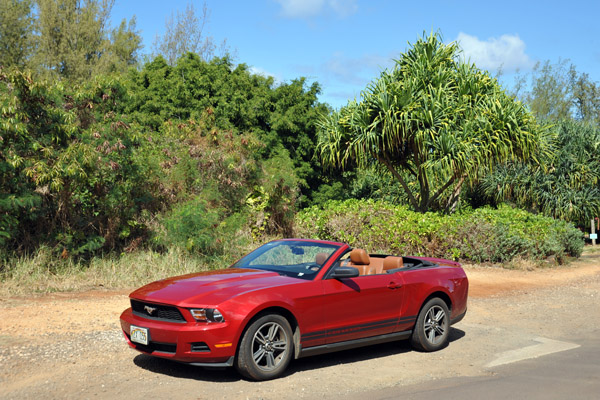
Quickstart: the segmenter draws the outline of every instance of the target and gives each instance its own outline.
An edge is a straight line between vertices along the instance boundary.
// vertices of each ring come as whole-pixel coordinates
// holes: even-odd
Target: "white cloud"
[[[343,17],[350,15],[356,12],[358,8],[357,3],[356,5],[357,0],[275,0],[282,6],[282,16],[290,18],[304,18],[316,16],[327,11],[332,11],[336,14]]]
[[[266,77],[273,77],[274,79],[274,84],[277,85],[281,84],[282,82],[281,76],[270,72],[260,67],[257,67],[253,66],[249,68],[250,73],[257,75],[260,75]]]
[[[520,39],[518,35],[503,35],[498,38],[490,38],[485,41],[481,41],[476,37],[460,32],[457,39],[463,51],[463,54],[466,59],[474,63],[477,67],[494,72],[501,69],[507,72],[511,72],[520,69],[528,69],[535,64],[525,52],[525,42]]]

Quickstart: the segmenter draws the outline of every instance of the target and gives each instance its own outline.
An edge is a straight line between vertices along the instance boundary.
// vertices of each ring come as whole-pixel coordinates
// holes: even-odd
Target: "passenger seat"
[[[404,266],[402,257],[393,256],[389,256],[384,259],[383,264],[383,272],[386,272],[393,269],[401,268]]]

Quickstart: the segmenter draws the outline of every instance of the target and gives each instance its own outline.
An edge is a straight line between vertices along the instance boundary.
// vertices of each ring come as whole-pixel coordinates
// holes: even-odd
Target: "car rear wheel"
[[[289,323],[283,316],[275,314],[269,314],[259,318],[252,323],[245,332],[241,341],[238,355],[236,365],[237,370],[243,375],[248,378],[258,380],[266,380],[275,378],[281,375],[288,365],[293,355],[292,338],[292,331]]]
[[[449,321],[450,315],[447,305],[441,298],[432,298],[423,306],[418,316],[416,324],[412,334],[411,341],[412,346],[418,350],[429,352],[438,350],[444,347],[448,344],[448,340],[450,327]]]

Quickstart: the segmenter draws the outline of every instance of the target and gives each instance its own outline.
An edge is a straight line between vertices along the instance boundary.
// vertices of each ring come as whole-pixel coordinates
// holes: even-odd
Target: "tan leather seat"
[[[350,254],[350,259],[351,265],[359,270],[359,275],[371,275],[381,273],[378,269],[376,264],[378,264],[375,259],[371,259],[364,249],[353,249]]]
[[[368,255],[365,250],[356,248],[351,251],[350,255],[350,259],[352,263],[352,264],[359,265],[369,265],[370,263],[370,259]]]
[[[359,276],[362,276],[367,274],[367,270],[368,266],[364,265],[350,265],[355,268],[359,271]]]
[[[383,261],[383,272],[393,269],[401,268],[404,266],[402,257],[391,256],[387,256]]]
[[[352,267],[356,268],[359,272],[359,276],[370,275],[372,275],[376,273],[376,271],[374,267],[367,265],[352,265]]]
[[[370,266],[374,269],[375,273],[375,274],[379,274],[383,273],[383,259],[379,257],[370,257]]]

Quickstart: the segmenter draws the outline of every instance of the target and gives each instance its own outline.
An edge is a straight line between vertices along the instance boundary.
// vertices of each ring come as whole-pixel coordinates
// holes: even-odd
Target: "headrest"
[[[329,256],[329,254],[327,253],[318,253],[317,255],[316,253],[315,260],[316,264],[321,265],[323,265]]]
[[[383,269],[386,270],[391,269],[402,268],[403,266],[403,261],[402,257],[389,256],[384,259],[383,264]]]
[[[368,255],[365,250],[361,249],[353,249],[350,254],[350,259],[353,264],[366,265],[370,264],[370,259]]]

